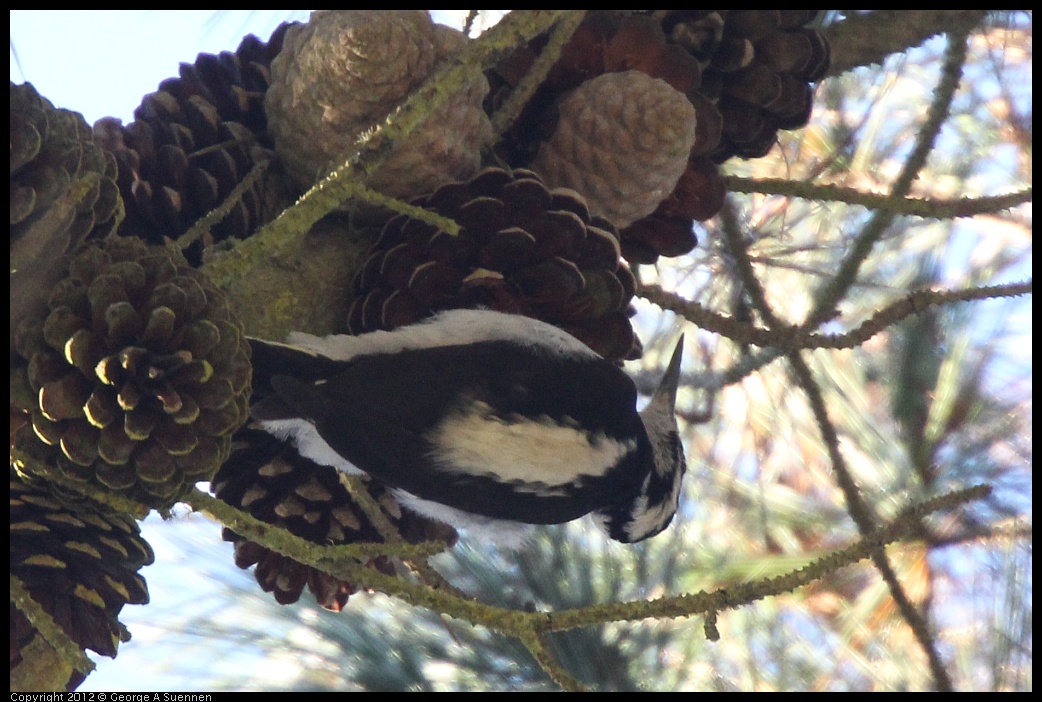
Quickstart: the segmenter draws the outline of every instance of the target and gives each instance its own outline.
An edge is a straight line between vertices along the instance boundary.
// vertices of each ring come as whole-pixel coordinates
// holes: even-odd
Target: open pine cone
[[[640,348],[626,313],[635,285],[632,274],[621,260],[617,236],[610,222],[590,214],[583,198],[573,191],[561,188],[549,189],[532,171],[488,168],[465,183],[449,183],[428,196],[413,200],[413,204],[455,220],[463,229],[457,237],[424,223],[401,215],[388,222],[354,281],[355,297],[348,320],[349,331],[356,334],[410,324],[442,309],[479,307],[527,315],[562,327],[608,359],[621,360],[639,356]]]
[[[341,483],[339,473],[331,467],[316,464],[302,457],[289,445],[260,430],[245,428],[237,433],[231,456],[214,478],[213,489],[215,496],[265,522],[287,529],[292,533],[320,545],[337,545],[368,542],[383,543],[385,539]],[[271,593],[280,605],[297,602],[305,587],[311,591],[319,605],[332,611],[340,611],[356,589],[354,585],[261,546],[225,528],[222,537],[235,545],[235,564],[244,569],[256,565],[255,576],[262,589]],[[451,528],[400,508],[385,488],[371,480],[368,484],[369,493],[392,528],[410,544],[436,540],[454,543],[457,535]],[[386,558],[372,560],[369,565],[388,574],[395,573]]]
[[[10,474],[10,572],[26,589],[34,600],[81,649],[90,649],[102,655],[116,657],[118,643],[129,638],[117,618],[124,604],[147,604],[149,598],[145,580],[138,572],[140,568],[153,562],[155,554],[141,535],[137,524],[132,518],[100,511],[83,501],[73,506],[56,497],[44,484],[28,481],[11,469]],[[26,615],[11,604],[11,644],[12,686],[19,677],[18,667],[24,662],[31,668],[39,664],[40,646],[45,645],[39,632]],[[84,677],[79,673],[62,669],[62,660],[55,658],[55,673],[67,678],[56,682],[73,690]],[[39,684],[41,678],[35,672],[27,674],[27,682]]]
[[[701,91],[716,105],[723,118],[723,131],[719,146],[712,152],[712,159],[719,164],[732,157],[753,158],[764,156],[776,142],[778,129],[795,129],[806,125],[810,115],[814,82],[823,77],[829,65],[829,45],[820,32],[806,27],[819,11],[743,10],[719,11],[697,10],[666,10],[654,12],[670,43],[681,46],[699,62],[703,72]]]
[[[10,258],[11,325],[12,333],[20,321],[44,314],[48,293],[65,273],[69,256],[85,239],[100,239],[112,233],[122,217],[122,205],[116,184],[117,168],[115,159],[93,143],[91,129],[80,114],[56,108],[29,84],[17,85],[12,83],[10,89]]]
[[[197,481],[210,479],[228,454],[232,433],[247,420],[250,383],[249,348],[222,295],[203,274],[189,267],[182,257],[163,247],[150,247],[135,239],[110,238],[85,250],[72,261],[68,276],[51,291],[46,320],[26,323],[16,336],[16,349],[26,363],[13,373],[12,400],[31,415],[31,422],[16,434],[16,445],[58,465],[67,477],[126,494],[146,506],[167,507]]]
[[[235,52],[223,52],[219,55],[200,54],[194,63],[181,63],[180,76],[161,82],[158,91],[147,96],[135,111],[135,120],[124,127],[117,118],[103,118],[93,126],[96,142],[114,155],[119,165],[118,185],[128,214],[119,231],[123,236],[134,236],[157,245],[180,236],[199,219],[224,202],[257,164],[272,157],[263,102],[270,80],[270,63],[281,49],[284,36],[292,24],[282,24],[266,43],[249,34]],[[268,206],[257,182],[241,194],[228,214],[213,226],[203,239],[193,243],[184,253],[193,265],[200,265],[203,248],[228,238],[244,238],[272,218],[278,209]]]

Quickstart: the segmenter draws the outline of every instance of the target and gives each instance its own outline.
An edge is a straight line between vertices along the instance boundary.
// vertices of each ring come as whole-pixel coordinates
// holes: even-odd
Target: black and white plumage
[[[676,510],[685,463],[673,413],[682,352],[679,342],[660,386],[646,408],[637,414],[635,385],[623,371],[562,330],[531,318],[484,310],[450,310],[417,325],[362,335],[319,337],[294,332],[286,345],[252,339],[256,402],[251,411],[259,427],[283,439],[294,439],[302,456],[348,473],[364,472],[395,489],[398,501],[423,515],[456,526],[486,525],[509,530],[511,523],[556,525],[595,512],[612,538],[629,543],[653,536],[667,527]]]

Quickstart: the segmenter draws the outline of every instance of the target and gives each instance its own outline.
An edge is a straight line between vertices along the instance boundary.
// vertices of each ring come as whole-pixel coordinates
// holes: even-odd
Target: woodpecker
[[[294,441],[301,456],[350,474],[367,474],[391,487],[400,503],[424,516],[458,527],[514,528],[519,524],[561,524],[592,513],[613,539],[630,544],[653,536],[667,528],[677,508],[685,463],[674,412],[682,352],[682,338],[650,403],[638,413],[635,383],[619,368],[559,328],[527,317],[485,310],[449,310],[415,325],[357,336],[339,335],[320,337],[294,332],[285,344],[252,339],[255,397],[251,412],[257,426],[281,439]]]

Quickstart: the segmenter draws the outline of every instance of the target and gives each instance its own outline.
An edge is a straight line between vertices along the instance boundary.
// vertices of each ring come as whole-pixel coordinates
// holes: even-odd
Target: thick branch
[[[826,28],[824,32],[831,45],[831,61],[828,75],[838,75],[857,67],[881,63],[888,56],[922,44],[931,37],[947,32],[965,32],[977,25],[987,13],[983,10],[877,10],[863,13],[853,13],[845,19]]]

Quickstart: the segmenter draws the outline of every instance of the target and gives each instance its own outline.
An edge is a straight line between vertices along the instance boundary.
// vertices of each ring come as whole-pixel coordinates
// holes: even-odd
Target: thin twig
[[[561,687],[563,691],[574,692],[590,692],[589,688],[569,673],[550,649],[549,632],[539,631],[533,626],[528,634],[518,637],[549,677]]]
[[[348,547],[317,546],[297,537],[284,538],[277,535],[282,529],[261,523],[261,528],[248,527],[247,536],[263,546],[362,587],[375,589],[409,603],[522,638],[530,636],[532,632],[556,631],[612,621],[636,621],[647,618],[692,616],[731,608],[787,592],[816,580],[830,572],[868,557],[884,545],[898,541],[917,531],[922,517],[939,510],[952,508],[991,493],[987,486],[976,486],[927,500],[903,510],[900,516],[885,527],[873,530],[849,547],[830,554],[788,574],[764,581],[745,583],[711,592],[586,607],[552,613],[519,611],[480,603],[454,593],[428,587],[366,567],[356,559],[340,556]],[[216,499],[198,492],[189,497],[189,504],[205,504],[208,511],[214,512]],[[388,551],[387,544],[370,544],[374,553]],[[231,508],[220,502],[216,511],[222,512]]]
[[[788,352],[817,349],[847,349],[859,346],[888,327],[908,317],[922,313],[935,306],[977,300],[1013,297],[1032,293],[1033,281],[1026,282],[940,291],[924,290],[910,292],[904,297],[889,304],[853,330],[842,334],[827,334],[809,331],[804,326],[784,324],[770,328],[756,327],[726,315],[719,314],[694,301],[685,300],[657,285],[638,283],[637,294],[664,309],[675,312],[705,330],[719,334],[737,343],[780,349]]]
[[[1032,201],[1032,188],[1002,195],[973,198],[940,199],[896,198],[842,186],[804,182],[775,178],[748,178],[736,176],[725,176],[729,192],[770,194],[821,201],[842,202],[851,205],[859,205],[869,209],[885,209],[895,214],[937,219],[951,219],[1000,212]]]
[[[40,635],[69,666],[85,676],[90,674],[96,666],[80,648],[32,596],[23,583],[14,574],[10,574],[9,583],[11,604],[26,617]]]
[[[829,418],[820,388],[800,354],[790,354],[789,359],[798,383],[807,396],[830,457],[834,473],[846,498],[849,512],[863,535],[875,529],[875,517],[862,496],[839,448],[839,438]],[[923,616],[908,597],[884,551],[880,548],[872,552],[871,558],[886,583],[899,611],[927,655],[937,689],[941,691],[953,691],[953,686],[933,636]]]
[[[263,175],[272,162],[267,159],[263,159],[258,161],[220,204],[194,223],[177,241],[177,246],[183,250],[210,231],[212,227],[225,218],[241,200],[243,196]]]
[[[891,189],[888,198],[899,201],[906,196],[925,163],[937,136],[947,117],[960,80],[967,53],[967,39],[970,29],[950,35],[941,77],[936,89],[925,120],[917,135],[916,141]],[[839,267],[835,276],[828,281],[813,295],[815,302],[814,308],[808,317],[807,326],[815,327],[831,317],[836,306],[856,280],[859,269],[895,217],[894,212],[889,209],[878,209],[854,240],[849,254]]]
[[[346,559],[367,559],[383,555],[407,558],[421,558],[432,555],[445,549],[445,544],[434,542],[411,544],[400,541],[396,543],[356,543],[334,546],[320,546],[278,527],[256,518],[212,496],[193,488],[183,501],[195,510],[207,513],[240,536],[250,539],[273,551],[321,569],[323,561],[340,562]]]
[[[468,13],[465,19],[464,25],[462,30],[463,34],[469,37],[475,21],[479,15],[479,10],[472,10],[474,9],[468,11]]]
[[[525,76],[512,92],[508,98],[491,117],[493,132],[497,139],[515,122],[532,96],[543,83],[550,70],[560,59],[563,48],[579,26],[586,15],[586,11],[576,10],[563,17],[553,30],[546,45]]]
[[[959,81],[966,54],[967,31],[959,36],[951,36],[941,79],[915,145],[893,186],[890,197],[904,198],[921,169],[946,118]],[[870,506],[864,499],[839,449],[838,435],[828,416],[819,387],[799,352],[789,352],[788,359],[799,384],[807,396],[829,455],[834,474],[846,500],[848,511],[863,536],[874,530],[877,520]],[[841,264],[834,278],[825,283],[815,296],[816,303],[804,326],[813,328],[830,318],[836,305],[854,283],[861,266],[894,217],[892,212],[880,209],[876,212],[855,240],[851,253]],[[922,615],[914,606],[897,577],[885,552],[881,548],[872,553],[872,559],[887,585],[899,611],[927,655],[936,686],[941,691],[952,690],[952,684],[934,640]],[[746,291],[768,326],[774,328],[783,323],[772,310],[747,254],[745,240],[733,205],[726,201],[720,215],[725,241]]]
[[[942,510],[953,509],[974,500],[982,499],[991,493],[991,488],[983,484],[953,491],[904,508],[893,521],[862,536],[850,546],[830,553],[788,573],[771,578],[741,583],[712,591],[661,598],[642,603],[638,602],[596,605],[544,614],[548,630],[559,631],[610,621],[635,621],[647,618],[680,617],[706,615],[751,604],[759,600],[792,591],[839,569],[868,558],[888,544],[895,543],[920,530],[922,520],[929,515]]]
[[[185,501],[195,508],[206,510],[228,527],[265,547],[362,587],[375,589],[414,605],[487,627],[518,638],[531,650],[544,669],[560,684],[570,689],[581,689],[581,684],[560,667],[546,648],[545,633],[612,621],[636,621],[649,618],[707,615],[787,592],[879,551],[886,544],[900,540],[915,532],[925,516],[938,510],[949,509],[990,494],[988,486],[978,486],[937,497],[907,508],[889,525],[864,535],[858,542],[785,575],[754,583],[745,583],[711,592],[580,608],[553,613],[518,611],[476,602],[454,591],[433,588],[383,573],[363,565],[357,558],[362,554],[396,553],[405,556],[430,553],[438,544],[407,545],[357,544],[346,546],[320,546],[290,534],[283,529],[260,521],[194,488]],[[34,459],[27,459],[35,472],[42,468]]]

